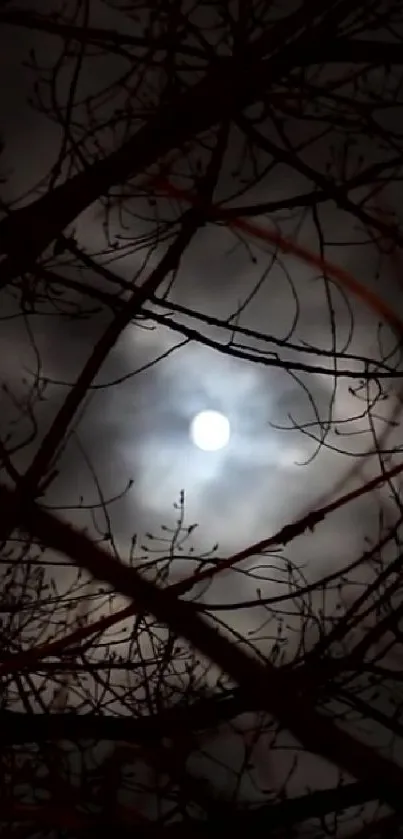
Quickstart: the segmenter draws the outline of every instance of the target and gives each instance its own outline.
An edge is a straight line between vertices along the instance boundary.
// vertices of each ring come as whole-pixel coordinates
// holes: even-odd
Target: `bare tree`
[[[18,186],[21,162],[4,134],[0,232],[3,354],[1,434],[2,588],[1,615],[2,753],[1,830],[6,836],[90,836],[110,832],[177,835],[236,829],[286,836],[400,836],[402,706],[401,487],[401,284],[399,250],[403,243],[399,189],[403,164],[401,127],[402,5],[396,0],[358,4],[309,0],[287,5],[262,2],[168,0],[95,3],[77,0],[66,4],[0,4],[3,39],[20,38],[31,83],[30,114],[52,128],[43,173],[33,166],[27,188]],[[222,493],[211,481],[209,514],[216,505],[222,522],[220,545],[189,522],[186,486],[175,503],[173,521],[158,500],[158,470],[151,488],[135,474],[123,483],[107,446],[93,442],[103,410],[112,426],[122,405],[115,395],[129,385],[140,401],[139,379],[180,356],[185,384],[203,362],[207,364],[246,371],[244,422],[248,439],[260,438],[242,455],[257,487],[249,498],[239,465]],[[278,453],[267,455],[268,438],[256,428],[249,376],[282,393],[266,422]],[[139,424],[130,447],[158,460],[158,447],[146,443]],[[145,387],[143,427],[154,423],[152,398]],[[148,508],[167,517],[160,530],[148,529]],[[276,475],[267,499],[259,462]],[[120,347],[130,341],[136,360],[121,364]],[[227,270],[226,277],[209,277],[209,257]],[[252,510],[244,526],[241,505]],[[231,482],[240,484],[235,505]]]

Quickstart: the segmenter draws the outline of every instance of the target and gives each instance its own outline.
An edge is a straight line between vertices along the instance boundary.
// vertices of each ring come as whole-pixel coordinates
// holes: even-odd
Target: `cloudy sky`
[[[222,556],[263,538],[310,509],[337,486],[349,489],[348,474],[373,442],[364,402],[350,391],[356,382],[340,377],[335,391],[332,376],[288,371],[240,360],[192,341],[174,349],[184,338],[160,324],[148,321],[128,327],[101,372],[61,457],[58,475],[47,498],[51,505],[70,506],[69,519],[92,526],[90,517],[73,509],[82,495],[86,504],[98,501],[94,473],[106,498],[120,494],[131,480],[131,489],[110,507],[113,532],[123,558],[135,532],[143,544],[147,533],[164,536],[161,525],[173,526],[177,515],[173,506],[185,491],[186,524],[199,524],[191,538],[196,552],[208,550],[217,543]],[[208,225],[198,233],[183,259],[168,300],[223,320],[239,313],[238,323],[278,340],[289,338],[298,347],[304,342],[324,352],[333,350],[328,294],[332,297],[336,349],[361,357],[380,358],[378,319],[360,300],[344,296],[333,284],[328,292],[319,274],[290,255],[274,257],[269,245],[250,240],[242,244],[230,229]],[[60,42],[50,36],[29,34],[15,27],[5,27],[1,55],[3,85],[0,90],[1,133],[6,147],[0,162],[6,181],[2,196],[14,200],[33,188],[56,161],[60,146],[60,128],[26,104],[32,92],[32,75],[22,63],[34,47],[39,61],[50,67],[59,55]],[[2,379],[19,399],[26,394],[40,365],[40,376],[47,381],[46,400],[34,407],[40,435],[44,432],[109,319],[104,310],[80,321],[55,316],[3,320],[0,333]],[[386,492],[362,499],[324,521],[316,531],[294,542],[285,552],[310,580],[318,578],[356,558],[377,534],[380,502],[387,518],[396,515]],[[394,260],[382,258],[380,279],[378,253],[348,216],[326,202],[317,209],[326,239],[326,254],[399,311],[402,307],[402,286]],[[270,564],[255,559],[247,565],[260,568],[250,575],[234,573],[220,577],[203,597],[215,604],[254,598],[258,586],[265,597],[283,589],[283,558],[274,555]],[[226,414],[233,430],[229,445],[219,452],[203,452],[195,447],[188,434],[193,416],[208,408]],[[268,174],[256,190],[243,195],[242,202],[282,199],[308,189],[307,180],[281,165]],[[79,243],[90,255],[105,247],[100,206],[93,207],[73,226]],[[278,213],[273,220],[286,235],[298,235],[300,242],[318,252],[320,244],[311,216],[297,211],[294,216]],[[82,82],[83,90],[101,89],[119,70],[116,59],[89,63]],[[239,137],[234,132],[217,195],[229,198],[234,180],[231,171],[239,155]],[[145,252],[124,254],[109,266],[128,282],[141,266]],[[259,610],[222,615],[240,631],[256,633],[263,617]],[[379,431],[395,406],[398,384],[388,383],[389,398],[375,405],[372,419]],[[306,151],[306,161],[324,166],[332,144],[338,152],[338,134]],[[143,211],[147,202],[136,198],[127,204],[127,236],[136,236],[150,225],[129,215],[132,209]],[[269,347],[288,360],[309,361],[330,370],[331,359]],[[121,26],[125,18],[93,3],[94,23]],[[322,421],[330,421],[331,430],[324,446],[317,448],[320,435],[312,400]],[[1,420],[5,430],[17,410],[5,395]],[[203,333],[225,344],[231,334],[201,325]],[[15,458],[23,468],[37,447],[37,438]],[[377,459],[360,459],[364,476],[377,472]],[[166,199],[159,199],[160,212],[168,215],[178,211]],[[393,347],[393,335],[386,326],[380,335],[384,346]],[[3,312],[13,313],[16,301],[3,294]],[[368,161],[376,158],[377,150],[359,140]],[[189,572],[185,563],[176,563],[173,579]],[[384,197],[396,211],[398,196],[396,189]],[[349,369],[360,369],[360,362],[345,360],[339,364]],[[152,254],[150,266],[158,260],[163,245]],[[399,446],[401,433],[395,428],[391,438]],[[198,323],[183,315],[183,322],[199,329]],[[117,215],[112,214],[112,229],[119,229]],[[65,267],[66,276],[74,277],[74,269]],[[12,433],[17,436],[25,431],[18,426]],[[291,426],[304,424],[306,433]],[[268,644],[263,631],[259,644]],[[63,99],[63,78],[58,95]]]
[[[185,490],[187,523],[198,522],[193,544],[207,549],[217,541],[222,554],[261,538],[309,508],[353,467],[351,453],[364,452],[371,443],[370,434],[346,434],[369,429],[367,418],[345,426],[346,418],[362,413],[364,403],[349,393],[350,381],[340,377],[335,393],[331,376],[298,374],[233,358],[193,342],[181,347],[146,371],[134,373],[184,339],[162,325],[148,323],[128,327],[100,375],[86,411],[62,458],[59,477],[53,487],[52,503],[74,504],[81,493],[88,502],[96,493],[88,466],[91,461],[106,495],[120,493],[129,479],[133,481],[131,492],[111,508],[115,532],[122,550],[133,532],[157,532],[160,525],[172,522],[174,501]],[[231,230],[206,226],[195,238],[183,259],[169,299],[224,320],[241,308],[240,324],[281,340],[291,334],[295,346],[304,341],[324,351],[332,348],[331,321],[324,283],[312,269],[290,255],[273,260],[269,245],[251,241],[242,245]],[[3,70],[11,84],[2,87],[2,132],[6,146],[1,171],[9,176],[4,195],[14,197],[36,184],[57,156],[59,128],[25,104],[32,91],[32,76],[23,64],[30,47],[36,50],[38,61],[49,67],[58,55],[59,41],[51,36],[35,36],[10,26],[2,54]],[[4,375],[19,392],[22,367],[28,378],[36,372],[36,352],[40,353],[42,377],[68,384],[73,381],[110,315],[105,312],[79,322],[56,317],[30,318],[29,325],[11,320],[4,323],[1,334]],[[379,290],[386,301],[398,307],[403,295],[393,260],[383,259],[381,280],[375,280],[378,258],[372,245],[357,245],[364,237],[347,216],[326,203],[318,211],[327,242],[326,255],[353,273],[362,283]],[[322,525],[316,534],[290,549],[291,558],[308,563],[314,576],[355,556],[370,533],[373,499],[367,499]],[[349,296],[348,303],[333,284],[332,290],[337,348],[341,351],[350,337],[349,353],[378,358],[377,320],[364,304]],[[233,435],[227,448],[215,453],[201,452],[189,440],[189,425],[196,412],[212,408],[223,412],[230,420]],[[277,200],[306,189],[306,180],[280,166],[241,200]],[[291,219],[283,212],[274,217],[285,233],[298,234],[300,241],[318,251],[318,238],[311,217],[297,212]],[[75,227],[80,243],[89,250],[104,246],[100,207],[91,208]],[[96,73],[90,62],[82,83],[83,90],[99,89],[116,71],[116,65],[104,61]],[[45,429],[67,389],[62,385],[48,385],[48,401],[38,408],[38,419]],[[230,172],[239,150],[239,137],[234,133],[217,194],[227,198],[233,182]],[[312,398],[322,421],[331,416],[340,436],[329,435],[328,445],[317,451],[318,431]],[[142,254],[128,254],[111,267],[128,280],[141,264]],[[100,4],[93,23],[121,25],[124,16],[111,14]],[[296,424],[308,423],[307,434],[272,427],[292,425],[291,415]],[[205,333],[225,343],[230,335],[201,326]],[[393,410],[393,394],[387,403],[376,406],[375,415]],[[329,370],[331,360],[314,356],[314,361]],[[294,360],[311,360],[301,354],[282,355]],[[369,160],[375,154],[369,140],[365,152]],[[329,141],[318,150],[325,162]],[[383,340],[391,342],[390,331],[385,330]],[[306,154],[317,159],[318,147]],[[136,231],[147,222],[132,222]],[[122,384],[112,383],[132,373]],[[163,213],[170,208],[161,201]]]

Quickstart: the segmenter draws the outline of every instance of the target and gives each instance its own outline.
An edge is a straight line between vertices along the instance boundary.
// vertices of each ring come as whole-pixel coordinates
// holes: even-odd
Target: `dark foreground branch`
[[[239,690],[231,693],[200,699],[187,706],[180,703],[153,715],[138,717],[118,717],[90,714],[62,713],[28,715],[23,713],[7,711],[0,711],[0,741],[2,745],[20,744],[32,742],[38,743],[46,741],[90,739],[118,742],[126,742],[138,745],[150,745],[164,738],[173,738],[185,730],[200,731],[217,726],[220,722],[230,720],[248,710],[252,710],[252,704]]]
[[[364,804],[369,800],[366,786],[360,783],[351,783],[345,785],[312,793],[259,807],[254,810],[240,811],[234,808],[232,813],[226,813],[224,822],[219,819],[200,821],[190,819],[182,823],[175,823],[163,828],[151,822],[139,824],[137,818],[129,818],[133,813],[125,808],[118,808],[112,820],[106,815],[91,817],[85,816],[77,812],[54,807],[40,806],[22,806],[15,802],[10,802],[1,809],[0,822],[15,820],[21,823],[34,822],[37,826],[62,829],[69,826],[79,831],[80,836],[92,836],[95,829],[109,830],[118,828],[120,838],[133,837],[133,826],[136,831],[135,835],[140,839],[157,835],[161,839],[186,839],[190,835],[204,839],[211,836],[227,835],[233,830],[239,835],[248,834],[262,838],[281,828],[288,827],[315,818],[322,818],[329,814],[340,814],[347,809]]]
[[[375,797],[379,797],[397,809],[401,807],[401,789],[403,785],[403,769],[334,725],[331,721],[316,711],[308,695],[294,680],[292,691],[288,678],[270,663],[264,665],[224,637],[209,623],[198,616],[189,603],[180,600],[169,591],[160,589],[133,569],[116,560],[105,550],[91,542],[85,535],[34,504],[20,507],[21,526],[53,550],[69,555],[73,562],[96,578],[109,584],[118,592],[132,599],[139,613],[151,613],[161,622],[167,624],[174,633],[183,637],[230,676],[249,696],[277,719],[309,751],[317,754],[334,763],[354,777],[364,781]],[[0,490],[0,502],[5,522],[14,514],[15,493],[3,486]]]

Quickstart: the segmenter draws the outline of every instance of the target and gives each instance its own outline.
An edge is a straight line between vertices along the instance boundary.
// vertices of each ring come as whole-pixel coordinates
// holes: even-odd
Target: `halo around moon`
[[[194,444],[200,449],[204,451],[217,451],[225,447],[229,442],[231,433],[230,424],[228,418],[223,414],[217,411],[210,410],[206,410],[197,414],[193,419],[190,426],[190,436]]]

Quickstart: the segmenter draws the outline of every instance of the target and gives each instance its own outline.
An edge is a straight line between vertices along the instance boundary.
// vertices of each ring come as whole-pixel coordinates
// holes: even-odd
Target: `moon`
[[[228,418],[220,412],[211,410],[206,410],[199,413],[193,418],[190,428],[190,435],[193,442],[198,448],[204,451],[217,451],[225,447],[229,441],[231,432],[230,425]]]

